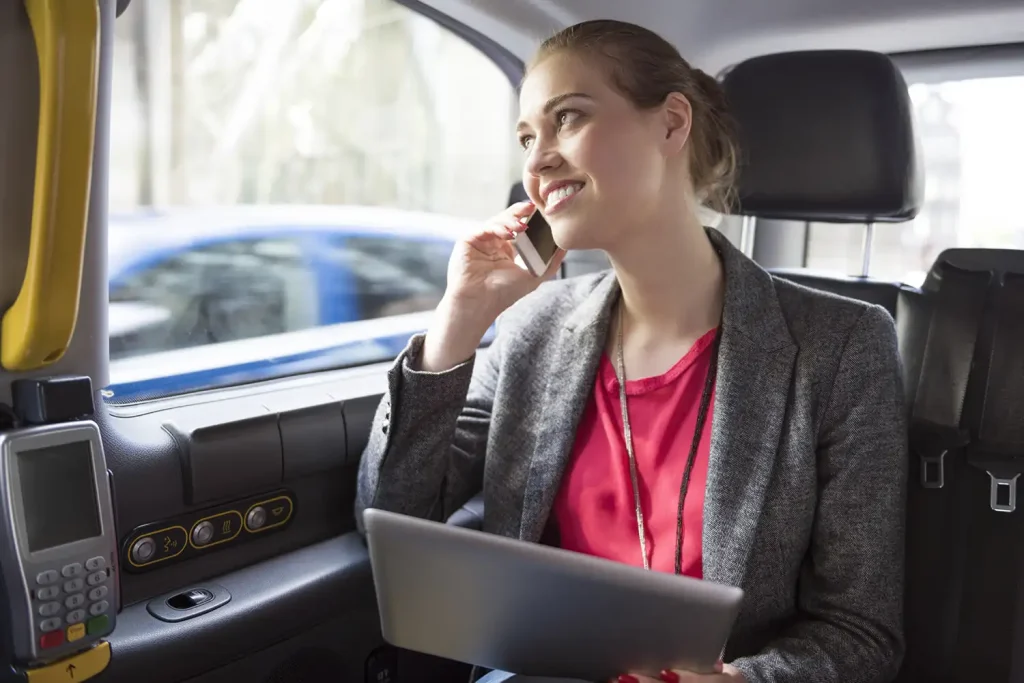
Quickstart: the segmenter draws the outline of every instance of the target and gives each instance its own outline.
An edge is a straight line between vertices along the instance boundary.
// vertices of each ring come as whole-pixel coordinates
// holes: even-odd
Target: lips
[[[547,189],[544,196],[545,200],[546,213],[551,213],[557,210],[564,205],[585,187],[585,183],[581,182],[568,181],[553,184]]]

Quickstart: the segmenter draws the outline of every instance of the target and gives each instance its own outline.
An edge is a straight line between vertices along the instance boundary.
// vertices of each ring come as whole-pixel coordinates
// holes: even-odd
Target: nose
[[[558,151],[556,144],[546,139],[546,136],[538,136],[530,147],[525,163],[524,169],[527,174],[538,177],[559,167],[563,161]]]

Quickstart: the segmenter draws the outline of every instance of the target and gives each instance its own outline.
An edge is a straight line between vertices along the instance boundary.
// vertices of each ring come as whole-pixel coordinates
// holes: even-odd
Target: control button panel
[[[269,532],[285,529],[294,516],[295,502],[290,492],[278,491],[170,519],[141,526],[131,532],[122,544],[122,553],[124,557],[123,570],[135,573],[160,568],[198,555],[264,535]],[[88,559],[84,565],[85,590],[90,591],[89,578],[93,573]]]
[[[58,647],[65,643],[80,639],[87,634],[105,634],[110,621],[96,624],[103,627],[90,630],[86,621],[89,616],[106,615],[110,608],[108,598],[113,580],[113,573],[105,559],[93,557],[66,563],[61,566],[39,572],[36,577],[36,586],[31,592],[32,604],[40,649],[45,650]]]

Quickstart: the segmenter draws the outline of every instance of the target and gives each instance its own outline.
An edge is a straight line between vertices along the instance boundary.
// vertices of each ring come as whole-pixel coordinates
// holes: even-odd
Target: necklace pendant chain
[[[650,560],[647,548],[645,522],[641,502],[638,469],[634,449],[631,426],[628,413],[623,341],[624,311],[620,295],[618,310],[616,368],[623,425],[623,435],[629,464],[637,524],[639,543],[644,569],[650,571]],[[717,373],[718,354],[721,336],[720,324],[713,343],[712,356],[705,382],[697,417],[695,430],[681,484],[677,512],[677,526],[675,556],[675,573],[681,575],[683,518],[685,500],[691,474],[696,457],[711,401],[711,395]]]

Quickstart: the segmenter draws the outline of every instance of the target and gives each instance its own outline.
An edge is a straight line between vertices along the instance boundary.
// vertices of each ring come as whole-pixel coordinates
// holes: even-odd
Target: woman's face
[[[686,106],[685,121],[678,120],[677,111],[662,107],[642,112],[614,88],[600,67],[602,62],[562,52],[546,57],[530,71],[521,88],[518,134],[525,155],[523,181],[526,192],[551,225],[556,243],[564,249],[610,249],[656,212],[669,174],[668,159],[680,148],[689,129],[689,110]],[[685,123],[682,143],[675,127]]]

